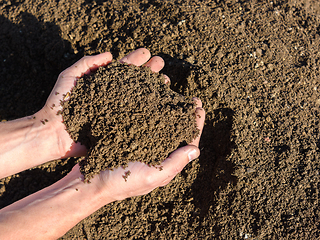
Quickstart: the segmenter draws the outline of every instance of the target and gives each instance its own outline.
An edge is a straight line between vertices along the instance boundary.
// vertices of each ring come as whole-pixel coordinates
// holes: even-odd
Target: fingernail
[[[195,149],[193,149],[189,151],[188,154],[189,162],[193,161],[195,159],[199,156],[197,150]]]

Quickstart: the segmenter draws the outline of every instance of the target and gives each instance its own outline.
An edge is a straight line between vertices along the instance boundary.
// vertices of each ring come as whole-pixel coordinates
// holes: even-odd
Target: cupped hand
[[[151,167],[141,162],[129,162],[127,167],[125,169],[121,167],[111,170],[104,171],[89,181],[99,188],[100,188],[106,198],[112,200],[110,201],[122,200],[129,197],[137,196],[146,194],[156,188],[168,184],[188,163],[196,158],[200,155],[200,151],[198,147],[202,131],[204,126],[205,112],[199,99],[194,98],[196,105],[196,124],[200,131],[198,136],[190,143],[186,146],[180,148],[171,153],[169,157],[162,162],[161,165],[155,167]],[[76,171],[80,171],[78,165]]]
[[[62,72],[61,72],[53,89],[45,105],[39,114],[41,118],[47,121],[46,127],[50,127],[53,128],[56,134],[57,138],[55,145],[52,149],[57,149],[58,153],[56,155],[60,156],[60,158],[71,157],[78,157],[86,154],[87,150],[81,143],[75,143],[71,138],[67,132],[60,113],[62,109],[60,102],[68,99],[72,89],[76,84],[78,79],[85,74],[89,74],[97,70],[100,66],[104,66],[108,64],[112,61],[112,55],[108,52],[107,52],[93,56],[85,56],[68,68]],[[139,66],[144,65],[150,67],[153,72],[158,72],[163,68],[164,64],[163,59],[157,56],[150,58],[151,56],[150,52],[143,47],[132,52],[120,60],[120,62]]]

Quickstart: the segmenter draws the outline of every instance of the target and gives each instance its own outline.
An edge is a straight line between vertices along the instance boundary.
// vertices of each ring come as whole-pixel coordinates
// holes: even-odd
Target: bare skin
[[[162,171],[139,162],[131,162],[126,169],[119,168],[112,171],[104,171],[90,180],[91,184],[84,183],[77,164],[69,174],[56,183],[6,207],[0,210],[0,239],[55,239],[63,235],[80,221],[108,203],[134,196],[146,194],[156,188],[167,184],[192,160],[198,157],[200,153],[198,147],[201,135],[187,146],[178,149],[169,156],[162,164]],[[87,150],[83,145],[74,143],[66,131],[61,116],[56,114],[61,109],[60,100],[65,99],[79,77],[111,62],[112,58],[111,54],[107,52],[95,56],[85,57],[61,73],[44,107],[38,112],[32,116],[0,124],[0,163],[2,167],[0,173],[0,178],[6,177],[24,170],[52,160],[68,157],[82,156],[86,154]],[[150,59],[151,55],[147,49],[141,48],[124,57],[120,61],[139,66],[144,65],[150,67],[152,71],[157,72],[163,68],[165,62],[159,57],[154,57]],[[197,124],[201,133],[204,124],[205,112],[199,99],[195,98],[196,106]],[[131,173],[124,182],[123,176],[129,169]],[[167,82],[171,81],[167,77]]]

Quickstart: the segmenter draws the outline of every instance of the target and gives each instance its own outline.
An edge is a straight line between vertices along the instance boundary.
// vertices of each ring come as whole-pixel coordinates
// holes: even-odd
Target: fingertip
[[[97,65],[101,65],[110,63],[112,60],[112,54],[109,52],[103,52],[105,53],[96,54],[98,55],[86,56],[85,55],[84,60],[88,66]]]
[[[140,66],[147,62],[151,56],[151,54],[149,50],[145,48],[140,48],[130,53],[121,59],[119,61],[122,63],[132,64],[138,66]]]
[[[188,145],[183,147],[179,148],[170,154],[168,158],[161,164],[163,171],[160,171],[159,179],[163,179],[161,186],[163,186],[169,183],[178,173],[182,171],[185,166],[190,162],[200,156],[200,151],[196,146],[190,145]]]
[[[153,57],[143,66],[150,67],[150,69],[154,72],[158,72],[163,68],[165,64],[164,60],[160,57],[159,56],[155,56]]]
[[[109,52],[105,52],[100,54],[99,54],[101,58],[105,60],[103,63],[105,64],[103,65],[106,65],[110,63],[112,61],[113,57],[111,53]]]
[[[193,146],[189,146],[188,152],[187,153],[189,162],[193,161],[194,160],[200,156],[200,151],[198,147]]]
[[[163,74],[163,76],[165,80],[164,84],[165,83],[166,84],[170,84],[171,80],[170,79],[167,75]]]
[[[96,71],[99,67],[108,65],[112,60],[112,54],[109,52],[106,52],[91,56],[87,56],[83,57],[80,61],[82,61],[83,64],[79,64],[79,67],[83,70],[84,70],[82,74],[89,74],[92,72]]]
[[[151,56],[151,54],[149,50],[145,48],[140,48],[136,50],[138,53],[143,55],[147,57],[148,60]]]
[[[181,171],[186,164],[195,159],[200,155],[200,151],[199,148],[193,145],[188,145],[180,148],[179,148],[170,154],[169,156],[164,162],[169,161],[178,163],[182,165]]]
[[[197,107],[195,112],[196,124],[196,125],[199,130],[198,136],[189,143],[189,145],[193,145],[197,147],[199,146],[200,138],[203,130],[205,119],[205,110],[201,107]]]
[[[201,109],[202,107],[202,101],[197,97],[193,97],[192,99],[195,103],[196,108],[200,107]]]

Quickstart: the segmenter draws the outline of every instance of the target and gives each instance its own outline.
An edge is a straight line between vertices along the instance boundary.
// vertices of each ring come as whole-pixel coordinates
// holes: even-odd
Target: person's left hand
[[[78,157],[86,154],[87,150],[81,143],[75,143],[71,138],[66,130],[62,117],[59,113],[62,109],[60,102],[68,99],[72,89],[76,84],[77,80],[85,74],[89,74],[101,66],[104,66],[108,64],[112,61],[112,55],[108,52],[107,52],[93,56],[86,56],[82,58],[70,67],[61,72],[53,89],[44,107],[39,112],[40,118],[46,120],[46,126],[54,129],[56,141],[51,149],[58,152],[55,154],[61,158],[70,157]],[[152,71],[159,72],[164,66],[163,58],[156,56],[150,59],[151,55],[149,51],[143,47],[132,52],[120,60],[120,62],[131,64],[138,66],[144,65],[150,67]]]

